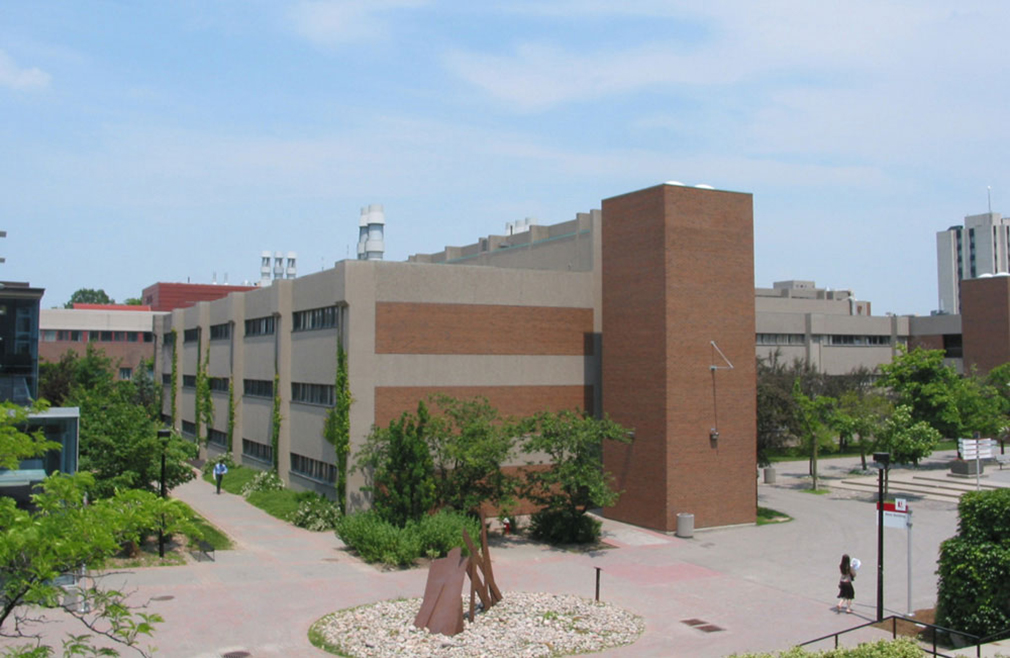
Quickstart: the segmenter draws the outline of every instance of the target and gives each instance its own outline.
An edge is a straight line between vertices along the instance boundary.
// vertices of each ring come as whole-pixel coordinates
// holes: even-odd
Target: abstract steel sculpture
[[[464,574],[469,576],[471,582],[469,616],[471,624],[475,617],[475,596],[479,596],[485,611],[503,599],[494,579],[488,547],[486,525],[482,514],[481,519],[481,552],[479,553],[465,529],[463,531],[463,539],[470,553],[469,558],[462,558],[460,547],[453,548],[446,557],[435,560],[431,563],[421,607],[414,621],[414,625],[419,628],[427,628],[430,632],[450,636],[463,631],[463,615],[461,598]]]

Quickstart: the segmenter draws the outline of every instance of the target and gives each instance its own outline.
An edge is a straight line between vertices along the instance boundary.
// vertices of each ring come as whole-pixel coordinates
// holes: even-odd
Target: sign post
[[[893,502],[878,504],[878,524],[882,519],[882,527],[878,528],[878,533],[882,533],[883,527],[905,528],[907,533],[907,610],[910,616],[914,611],[912,605],[912,511],[908,506],[906,499],[897,499]]]
[[[961,458],[967,460],[976,459],[976,489],[980,490],[981,459],[991,459],[994,453],[995,441],[990,438],[963,438],[958,440]]]

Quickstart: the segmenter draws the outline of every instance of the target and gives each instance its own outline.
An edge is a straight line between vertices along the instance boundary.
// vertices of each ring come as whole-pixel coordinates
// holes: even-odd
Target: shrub
[[[758,653],[732,654],[736,658],[905,658],[921,658],[923,651],[912,638],[899,638],[894,640],[880,640],[861,644],[855,647],[843,647],[822,651],[813,651],[798,647],[776,654],[768,653]]]
[[[288,517],[288,521],[298,527],[314,531],[325,531],[335,529],[340,516],[339,507],[324,497],[315,493],[307,492],[307,494],[298,494],[298,508]]]
[[[938,573],[937,620],[939,625],[980,636],[984,636],[1001,630],[1010,626],[1010,509],[1010,490],[994,490],[965,493],[959,504],[959,534],[941,544]]]
[[[285,485],[276,472],[272,471],[262,471],[256,475],[242,487],[241,494],[246,497],[255,492],[278,491],[285,489]]]
[[[467,554],[462,537],[462,531],[464,527],[473,541],[479,546],[480,540],[480,521],[474,517],[458,512],[443,510],[434,515],[428,515],[422,518],[417,525],[417,531],[423,553],[429,557],[438,557],[445,556],[454,547],[461,546]]]
[[[555,510],[546,508],[533,514],[531,518],[530,533],[533,538],[553,544],[586,543],[594,541],[600,536],[601,522],[592,517],[577,511],[562,509]]]
[[[223,462],[230,471],[234,470],[237,466],[230,453],[224,453],[219,458],[209,459],[205,462],[201,470],[202,475],[212,475],[214,467],[218,462]]]

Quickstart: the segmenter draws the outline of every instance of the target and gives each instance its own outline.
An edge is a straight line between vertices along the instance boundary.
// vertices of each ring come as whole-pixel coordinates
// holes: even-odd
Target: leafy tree
[[[145,408],[149,417],[156,420],[160,418],[160,409],[161,387],[155,383],[153,373],[153,359],[143,359],[134,372],[131,380],[135,393],[134,398],[136,404]]]
[[[990,384],[973,370],[969,375],[961,379],[960,386],[957,390],[957,402],[962,424],[960,436],[971,436],[978,431],[982,437],[998,437],[1004,425],[1004,399],[996,387]]]
[[[35,655],[52,655],[52,648],[43,643],[45,638],[34,626],[40,621],[32,611],[38,608],[61,609],[81,622],[87,632],[63,642],[68,655],[110,655],[106,651],[94,648],[91,643],[94,636],[102,636],[148,655],[153,649],[138,646],[141,640],[152,633],[155,624],[163,620],[158,615],[132,612],[120,592],[104,589],[97,584],[81,587],[81,598],[88,606],[64,605],[64,590],[57,583],[57,577],[76,572],[84,565],[91,569],[101,569],[106,559],[115,554],[124,542],[135,541],[153,524],[155,514],[164,507],[152,493],[126,492],[85,505],[85,495],[91,492],[95,479],[88,473],[79,473],[73,476],[55,475],[47,478],[33,497],[35,511],[19,510],[10,498],[0,498],[0,527],[4,528],[4,540],[0,544],[0,634],[31,640],[33,645],[17,649]]]
[[[76,364],[78,357],[76,351],[68,350],[61,355],[60,359],[56,362],[40,361],[39,366],[39,397],[49,401],[54,406],[63,406],[63,402],[69,394],[74,381]]]
[[[369,488],[373,498],[373,508],[380,518],[398,527],[404,527],[409,521],[416,521],[432,509],[435,503],[435,487],[432,458],[428,446],[430,418],[424,401],[418,403],[417,414],[403,413],[398,420],[391,421],[387,428],[374,428],[359,454],[358,465],[370,469],[373,483]]]
[[[776,351],[767,358],[758,357],[756,390],[757,394],[757,458],[759,465],[766,466],[770,464],[771,453],[784,447],[788,439],[797,433],[796,404],[792,391],[796,377],[796,369],[788,367],[780,360],[780,352]]]
[[[838,405],[831,419],[831,425],[839,436],[840,449],[855,447],[860,453],[863,471],[867,469],[866,455],[873,450],[877,428],[891,414],[893,407],[885,397],[878,393],[857,389],[843,392],[838,401]]]
[[[519,423],[502,417],[486,398],[460,400],[444,395],[437,395],[433,397],[437,412],[431,423],[429,444],[434,462],[438,506],[449,506],[459,511],[475,513],[484,502],[495,504],[510,502],[517,480],[503,472],[501,467],[508,459],[513,451],[520,428]]]
[[[73,308],[74,303],[101,304],[115,304],[114,299],[110,298],[103,289],[98,289],[82,288],[73,293],[69,301],[65,304],[64,308]]]
[[[945,437],[957,437],[961,435],[963,424],[960,410],[962,382],[954,368],[944,364],[944,351],[918,348],[910,351],[899,345],[899,353],[892,362],[881,366],[882,376],[877,385],[888,388],[896,398],[896,404],[908,407],[913,421],[928,423]]]
[[[885,420],[877,433],[877,449],[890,452],[892,463],[916,463],[931,453],[942,438],[939,432],[924,420],[913,419],[911,407],[899,403],[890,417]]]
[[[144,305],[142,299],[138,297],[130,297],[132,298],[127,298],[124,302],[125,305],[136,306],[140,306]]]
[[[57,450],[61,447],[58,442],[47,441],[41,431],[37,431],[29,433],[24,431],[28,421],[29,412],[40,413],[48,409],[48,402],[38,401],[29,409],[11,402],[0,402],[0,469],[16,470],[22,460],[40,456],[51,450]]]
[[[544,469],[533,467],[526,470],[523,494],[543,508],[533,515],[531,528],[535,536],[560,543],[593,541],[599,535],[600,523],[585,514],[589,509],[616,504],[620,494],[612,488],[613,477],[602,469],[602,447],[605,440],[631,443],[628,431],[608,418],[596,419],[584,413],[563,411],[539,413],[527,425],[528,435],[523,444],[524,451],[531,454],[544,453],[548,458]]]
[[[157,490],[163,446],[157,436],[157,425],[143,406],[137,404],[135,390],[131,381],[111,383],[89,389],[77,387],[70,402],[81,409],[79,469],[93,473],[96,478],[95,492],[102,497],[110,497],[117,489],[136,488],[152,492]],[[185,462],[192,457],[192,444],[173,434],[164,447],[166,458],[166,482],[169,489],[192,478],[192,471]]]
[[[793,396],[797,406],[797,426],[799,430],[799,437],[804,447],[806,453],[810,455],[810,474],[812,478],[812,488],[816,491],[818,482],[817,463],[819,449],[823,446],[831,446],[833,442],[833,435],[831,431],[831,425],[837,400],[828,396],[816,396],[810,397],[803,393],[800,381],[794,383]]]

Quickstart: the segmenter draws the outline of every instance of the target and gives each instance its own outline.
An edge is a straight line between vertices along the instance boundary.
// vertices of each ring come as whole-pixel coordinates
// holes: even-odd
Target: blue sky
[[[0,176],[1,277],[47,288],[44,307],[62,305],[78,287],[101,288],[120,301],[156,281],[255,280],[262,250],[297,251],[302,275],[354,254],[360,206],[385,205],[387,258],[397,260],[502,233],[506,222],[531,216],[552,224],[600,206],[601,199],[671,180],[753,193],[755,210],[755,284],[803,278],[873,301],[874,312],[928,313],[936,304],[935,232],[987,209],[986,188],[992,186],[992,210],[1010,215],[1010,87],[1008,81],[1010,3],[864,0],[649,2],[432,2],[401,0],[348,2],[42,0],[0,3]]]

